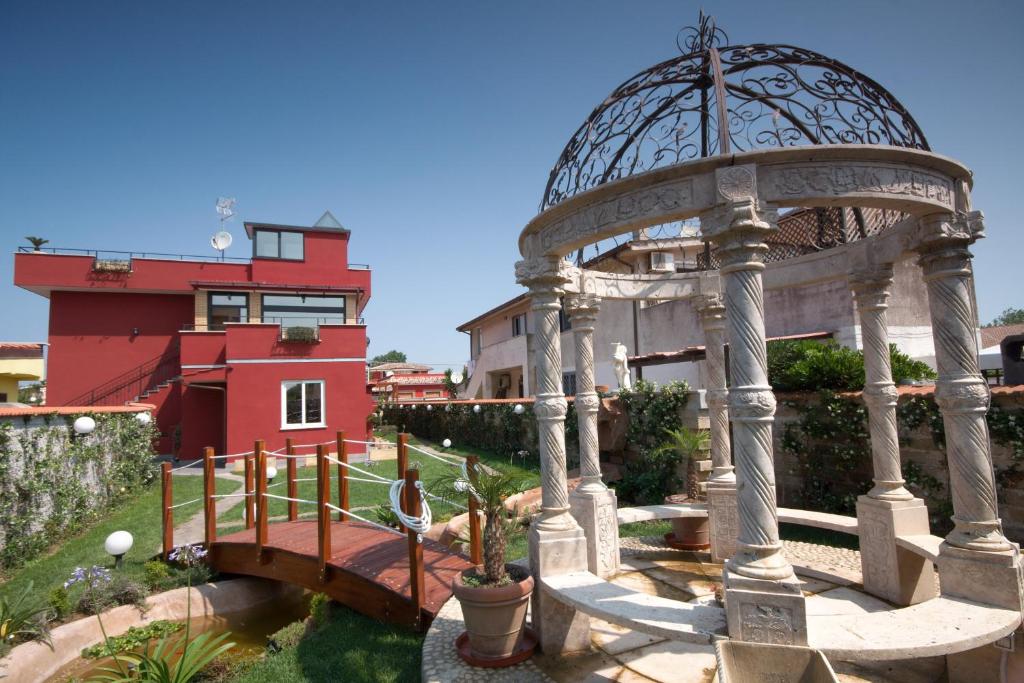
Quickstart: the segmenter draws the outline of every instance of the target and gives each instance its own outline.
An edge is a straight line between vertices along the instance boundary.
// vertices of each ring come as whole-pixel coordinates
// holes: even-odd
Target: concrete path
[[[205,539],[205,530],[202,506],[198,504],[198,509],[189,519],[175,526],[173,539],[175,546],[203,543]],[[227,498],[219,498],[216,502],[217,517],[243,502],[244,498],[239,495]],[[237,483],[237,487],[227,493],[240,493],[244,484],[244,478],[240,475],[225,471],[217,471],[216,478],[229,480]],[[202,468],[188,468],[177,472],[175,476],[203,476]]]

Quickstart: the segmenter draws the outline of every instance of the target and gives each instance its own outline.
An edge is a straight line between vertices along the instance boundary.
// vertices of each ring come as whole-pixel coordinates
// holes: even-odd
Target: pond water
[[[229,642],[237,643],[230,653],[231,659],[242,659],[259,657],[265,652],[268,637],[286,625],[304,618],[308,615],[308,605],[310,594],[306,593],[267,602],[255,607],[223,616],[206,616],[193,618],[190,623],[190,634],[196,634],[208,631],[217,633],[230,632]],[[78,658],[64,666],[53,676],[47,679],[47,683],[60,683],[83,680],[102,673],[99,669],[113,665],[113,659],[93,660]]]

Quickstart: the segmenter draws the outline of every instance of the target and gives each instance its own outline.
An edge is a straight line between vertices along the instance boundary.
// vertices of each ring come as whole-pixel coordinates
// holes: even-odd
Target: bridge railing
[[[161,477],[163,492],[163,557],[168,560],[174,547],[174,509],[202,502],[204,521],[204,542],[208,550],[217,538],[217,499],[233,497],[243,497],[245,529],[255,529],[256,561],[263,564],[269,559],[265,550],[269,537],[269,504],[272,499],[286,500],[288,521],[299,520],[298,503],[316,505],[319,577],[321,583],[330,580],[331,536],[331,513],[336,512],[338,521],[359,521],[408,538],[411,597],[418,611],[423,607],[424,591],[422,538],[433,522],[427,498],[440,498],[428,492],[421,481],[418,468],[408,466],[410,449],[454,467],[469,468],[477,467],[479,462],[476,456],[455,460],[453,456],[443,456],[409,444],[407,434],[399,434],[397,440],[397,479],[393,480],[350,463],[349,444],[373,445],[369,442],[346,439],[344,431],[337,431],[335,440],[313,444],[297,444],[289,437],[283,449],[268,452],[262,439],[255,440],[252,452],[216,456],[212,447],[203,448],[203,497],[173,504],[173,472],[193,466],[193,462],[173,469],[169,463],[163,463]],[[391,507],[404,531],[375,522],[351,511],[349,481],[358,481],[388,486]],[[217,494],[215,483],[216,459],[243,458],[243,490],[237,493]],[[469,552],[472,563],[478,565],[482,563],[482,550],[479,503],[468,486],[466,507],[447,501],[451,504],[468,510]],[[295,453],[298,449],[316,447],[315,478],[298,478],[298,461],[310,456]],[[298,498],[298,482],[316,480],[317,497],[316,501]],[[286,481],[271,484],[268,472],[272,461],[276,477],[278,457],[286,458]],[[336,464],[337,506],[331,502],[331,467]],[[285,484],[287,496],[270,493],[268,489]]]

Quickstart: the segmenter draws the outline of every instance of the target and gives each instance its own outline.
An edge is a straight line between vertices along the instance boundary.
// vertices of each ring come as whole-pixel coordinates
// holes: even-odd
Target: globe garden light
[[[481,409],[481,406],[478,404],[473,406],[473,412],[476,413],[480,413]]]
[[[95,420],[91,417],[87,416],[81,416],[74,421],[73,428],[76,434],[85,435],[92,433],[96,426]]]
[[[428,411],[432,411],[433,410],[433,406],[428,404],[426,407],[427,412]]]
[[[516,404],[513,410],[516,415],[522,415],[524,412],[524,408],[522,404]]]
[[[119,569],[123,567],[123,556],[132,548],[134,540],[131,532],[120,530],[112,533],[107,537],[104,543],[104,547],[106,552],[115,558],[115,567]]]
[[[449,438],[445,438],[442,443],[443,448],[450,448],[452,444],[452,442]]]
[[[136,413],[135,418],[139,424],[144,426],[150,424],[152,420],[151,414],[148,411],[144,412]]]
[[[266,477],[269,482],[273,482],[273,480],[278,474],[277,466],[268,464],[266,468]]]

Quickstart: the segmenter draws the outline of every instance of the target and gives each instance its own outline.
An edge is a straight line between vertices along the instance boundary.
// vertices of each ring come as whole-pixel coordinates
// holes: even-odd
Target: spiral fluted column
[[[913,499],[913,495],[905,488],[901,472],[900,453],[896,413],[898,395],[892,377],[887,321],[888,300],[893,279],[892,265],[884,264],[870,269],[860,270],[851,274],[850,283],[860,318],[866,379],[863,394],[868,410],[874,486],[866,495],[877,500],[905,501]]]
[[[968,246],[983,233],[983,219],[980,211],[966,214],[934,214],[921,219],[914,243],[927,285],[938,374],[935,398],[943,417],[955,527],[946,537],[948,544],[965,549],[984,551],[1004,551],[1012,548],[1002,532],[998,513],[994,475],[986,416],[989,404],[989,388],[980,372],[977,355],[976,320],[972,297],[972,274]]]
[[[735,486],[735,477],[731,454],[725,357],[726,310],[721,295],[716,293],[702,295],[696,299],[696,307],[700,317],[704,335],[705,347],[706,387],[711,429],[711,455],[713,470],[708,482],[709,486],[724,484],[730,486]]]
[[[606,578],[617,573],[619,565],[618,527],[615,494],[602,482],[597,424],[599,398],[595,390],[593,336],[601,299],[592,295],[582,294],[566,296],[566,306],[571,319],[575,348],[576,394],[574,404],[578,425],[581,482],[570,496],[570,506],[573,515],[586,534],[587,540],[588,567],[592,573]]]
[[[728,196],[729,201],[718,209],[701,216],[702,232],[717,243],[725,292],[724,303],[727,312],[731,383],[728,406],[732,425],[737,486],[739,531],[736,552],[729,567],[738,574],[750,578],[775,580],[793,577],[793,570],[783,553],[779,538],[772,442],[772,427],[776,401],[768,381],[764,320],[762,275],[766,236],[776,228],[777,213],[759,206],[755,196]],[[732,176],[746,169],[731,167]]]

